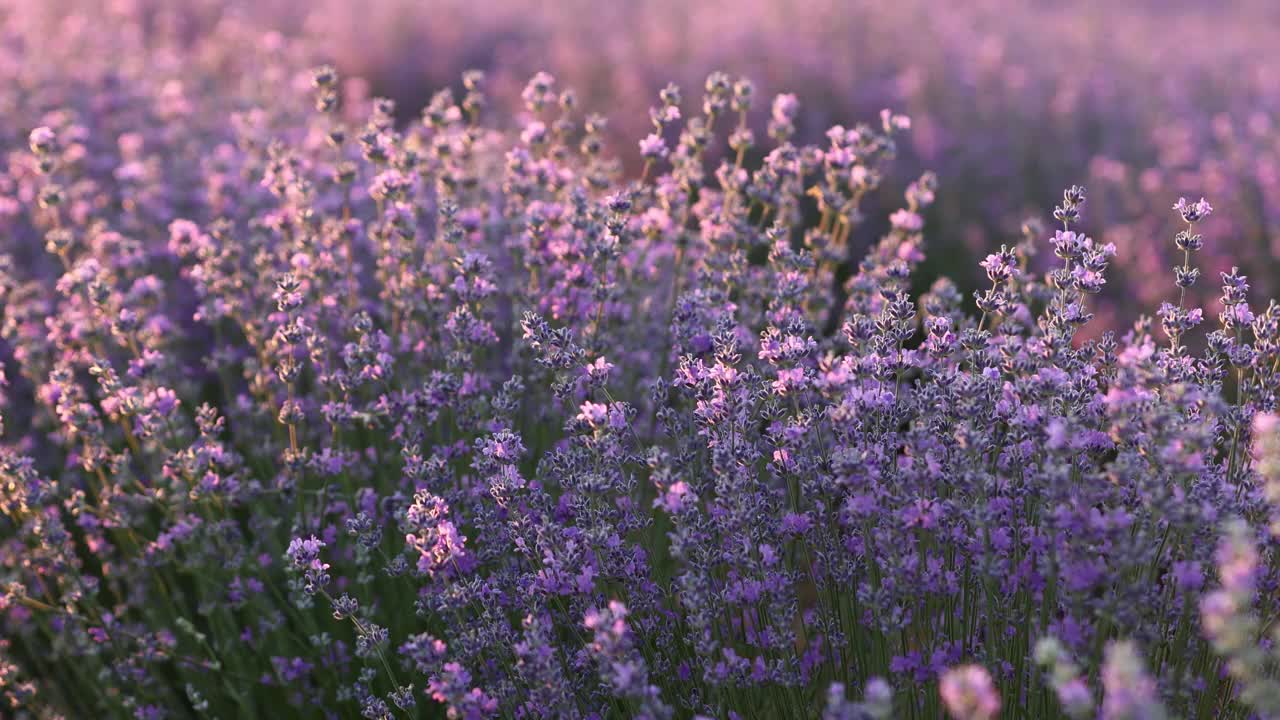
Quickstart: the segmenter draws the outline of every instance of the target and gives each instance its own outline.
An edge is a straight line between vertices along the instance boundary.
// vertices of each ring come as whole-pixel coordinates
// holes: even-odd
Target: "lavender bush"
[[[717,718],[1274,717],[1280,714],[1274,630],[1280,502],[1280,305],[1251,305],[1249,280],[1236,269],[1204,280],[1198,258],[1216,244],[1208,201],[1183,199],[1164,211],[1176,225],[1161,303],[1129,330],[1085,339],[1118,248],[1083,231],[1094,198],[1077,185],[979,264],[988,285],[971,297],[946,278],[915,292],[939,181],[929,172],[911,182],[870,250],[854,251],[912,120],[888,110],[806,144],[796,96],[761,97],[750,81],[713,72],[701,88],[667,86],[651,100],[648,131],[619,158],[607,150],[607,123],[546,72],[533,76],[510,114],[476,71],[404,124],[391,100],[370,97],[283,35],[250,50],[248,29],[229,24],[205,55],[127,35],[80,46],[77,63],[22,66],[6,99],[32,126],[8,130],[3,196],[3,399],[0,692],[15,717],[184,717]],[[1221,285],[1216,314],[1195,301],[1205,285]]]

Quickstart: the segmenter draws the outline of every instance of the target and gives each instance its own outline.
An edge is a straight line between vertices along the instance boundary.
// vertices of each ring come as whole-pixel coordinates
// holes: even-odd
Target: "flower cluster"
[[[442,89],[412,121],[327,65],[311,71],[308,48],[276,36],[255,54],[171,65],[85,69],[68,95],[23,85],[33,127],[11,142],[0,182],[3,428],[0,445],[0,699],[16,717],[254,717],[287,707],[294,717],[838,718],[1155,717],[1242,718],[1278,711],[1270,621],[1275,611],[1280,310],[1252,313],[1247,278],[1224,272],[1219,329],[1198,335],[1192,259],[1210,205],[1179,201],[1177,303],[1123,332],[1085,335],[1117,249],[1079,230],[1091,207],[1081,186],[1066,190],[1051,233],[1037,220],[980,264],[992,286],[970,296],[946,277],[916,293],[941,186],[932,172],[895,187],[888,172],[915,123],[889,110],[805,143],[796,96],[763,99],[751,81],[714,72],[695,94],[670,85],[658,93],[633,175],[604,143],[606,124],[550,73],[538,73],[520,90],[518,115],[491,108],[500,87],[469,71],[458,93]],[[768,110],[767,134],[752,130],[756,106]],[[1059,258],[1047,271],[1031,260],[1042,248]],[[900,192],[896,209],[872,202]],[[216,79],[240,71],[234,91]]]

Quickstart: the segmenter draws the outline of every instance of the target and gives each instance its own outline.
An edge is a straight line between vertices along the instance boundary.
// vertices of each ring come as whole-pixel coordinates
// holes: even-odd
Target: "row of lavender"
[[[641,169],[630,181],[606,148],[607,123],[544,73],[524,86],[519,117],[490,109],[484,74],[466,73],[462,93],[439,93],[411,126],[398,125],[393,102],[364,99],[330,69],[303,71],[312,50],[283,38],[255,50],[247,27],[225,26],[216,45],[151,46],[143,33],[102,38],[86,25],[73,48],[40,37],[3,50],[12,62],[38,50],[50,63],[8,65],[10,117],[39,117],[12,137],[4,177],[4,448],[0,466],[1,690],[15,713],[32,717],[246,717],[279,709],[313,717],[939,717],[1191,717],[1275,716],[1280,706],[1269,646],[1278,580],[1271,531],[1280,501],[1280,429],[1274,413],[1280,356],[1280,306],[1251,307],[1249,281],[1235,270],[1203,281],[1200,260],[1216,243],[1209,203],[1178,201],[1159,319],[1083,343],[1117,249],[1079,231],[1090,206],[1081,187],[980,265],[990,285],[970,300],[945,278],[917,298],[908,289],[925,256],[926,219],[940,197],[931,173],[912,182],[874,247],[861,254],[852,242],[912,122],[887,110],[872,123],[832,127],[818,146],[795,140],[801,116],[794,96],[760,97],[749,82],[714,73],[695,94],[669,85],[651,103],[652,132],[630,150]],[[1220,284],[1219,313],[1205,313],[1193,299],[1202,287]],[[753,133],[753,107],[769,118]]]
[[[883,190],[867,200],[881,212],[854,238],[860,252],[873,243],[906,183],[925,168],[939,172],[942,201],[931,210],[933,258],[924,272],[949,274],[968,289],[981,281],[969,269],[1029,214],[1052,204],[1066,177],[1085,183],[1098,195],[1084,226],[1102,241],[1116,244],[1119,263],[1090,337],[1105,329],[1121,330],[1136,317],[1128,297],[1153,307],[1164,298],[1147,278],[1167,271],[1180,258],[1164,239],[1179,229],[1166,209],[1179,195],[1210,194],[1221,211],[1206,228],[1225,242],[1207,249],[1200,262],[1212,275],[1242,266],[1267,296],[1278,293],[1280,151],[1274,126],[1280,92],[1280,54],[1273,37],[1280,10],[1269,0],[1233,0],[1227,8],[1202,0],[1131,1],[971,0],[961,3],[908,0],[886,4],[877,0],[731,0],[613,2],[512,0],[497,2],[374,0],[355,4],[342,0],[244,2],[240,0],[129,0],[129,17],[141,16],[148,37],[215,38],[226,26],[244,22],[301,39],[350,74],[370,79],[375,93],[400,99],[409,116],[429,91],[455,82],[466,67],[488,69],[495,99],[508,111],[531,70],[546,67],[594,107],[612,109],[608,143],[635,173],[634,139],[646,131],[648,99],[669,80],[695,87],[710,68],[725,67],[758,81],[762,95],[796,92],[807,111],[797,127],[800,140],[815,141],[832,124],[893,107],[912,116],[915,125]],[[51,0],[18,5],[81,8],[97,0]],[[752,128],[763,135],[769,110],[761,105],[748,116]],[[1216,296],[1207,290],[1193,297],[1217,313]]]

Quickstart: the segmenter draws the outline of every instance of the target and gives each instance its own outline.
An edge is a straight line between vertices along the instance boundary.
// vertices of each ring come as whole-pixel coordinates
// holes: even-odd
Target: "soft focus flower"
[[[976,665],[964,665],[947,670],[941,677],[939,683],[939,691],[949,714],[957,720],[992,720],[1000,713],[1001,701],[990,676],[984,668]]]

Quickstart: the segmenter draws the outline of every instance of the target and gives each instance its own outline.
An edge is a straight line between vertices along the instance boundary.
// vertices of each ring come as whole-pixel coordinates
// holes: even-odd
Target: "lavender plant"
[[[914,290],[938,179],[927,173],[908,185],[880,240],[862,255],[851,240],[912,122],[887,110],[874,121],[830,128],[820,146],[795,139],[796,97],[774,98],[765,142],[747,120],[758,99],[752,83],[713,72],[699,94],[669,86],[655,99],[636,177],[605,149],[606,122],[544,72],[527,82],[517,116],[492,112],[483,72],[435,95],[413,124],[400,123],[392,100],[362,97],[329,66],[307,72],[283,39],[243,95],[202,97],[176,85],[104,79],[91,100],[51,109],[8,156],[4,294],[0,691],[16,717],[253,717],[281,711],[300,717],[965,718],[1213,718],[1276,714],[1274,658],[1267,639],[1277,576],[1271,535],[1247,530],[1273,520],[1280,305],[1254,315],[1245,276],[1224,272],[1220,329],[1198,335],[1204,313],[1190,298],[1207,201],[1173,206],[1185,229],[1169,241],[1184,253],[1165,306],[1123,334],[1082,340],[1117,250],[1082,233],[1086,190],[1066,189],[1050,234],[1039,221],[980,264],[991,284],[970,300],[947,278]],[[1031,262],[1042,248],[1057,258],[1043,275]]]

